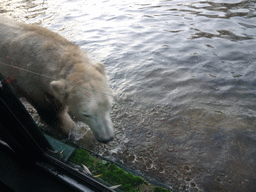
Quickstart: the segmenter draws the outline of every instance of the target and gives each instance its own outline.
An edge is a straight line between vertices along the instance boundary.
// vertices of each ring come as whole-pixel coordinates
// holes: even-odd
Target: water
[[[58,0],[54,1],[40,0],[30,1],[2,0],[0,4],[0,13],[26,22],[39,24],[62,35],[85,49],[94,60],[103,62],[108,72],[115,99],[112,116],[117,134],[116,139],[108,145],[94,143],[91,149],[152,179],[179,191],[256,191],[256,186],[256,128],[256,105],[255,101],[256,87],[256,0],[239,0],[233,1],[223,0],[193,1],[177,0],[169,1],[149,0],[125,1],[95,0],[79,1]],[[79,141],[82,146],[84,141]]]

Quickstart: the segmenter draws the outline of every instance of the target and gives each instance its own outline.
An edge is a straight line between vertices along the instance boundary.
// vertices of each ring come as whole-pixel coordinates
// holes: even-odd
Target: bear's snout
[[[111,125],[106,127],[100,127],[102,128],[95,131],[96,130],[92,130],[97,140],[98,141],[102,143],[107,143],[113,140],[115,136],[114,127],[113,129],[112,123],[111,121]],[[99,130],[101,131],[98,131]]]
[[[109,113],[102,114],[98,114],[100,115],[89,118],[85,118],[84,121],[90,128],[94,135],[97,141],[101,142],[102,143],[107,143],[113,140],[115,136],[115,133],[112,121],[111,120]]]

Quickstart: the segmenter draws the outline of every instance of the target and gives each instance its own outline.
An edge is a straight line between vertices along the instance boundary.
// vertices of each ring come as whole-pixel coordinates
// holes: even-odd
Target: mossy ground
[[[171,190],[169,190],[159,187],[157,187],[145,181],[142,177],[136,176],[129,172],[127,172],[120,168],[114,164],[110,164],[112,163],[102,160],[89,154],[86,150],[82,149],[77,149],[72,155],[69,160],[71,162],[78,165],[82,165],[82,164],[88,167],[91,172],[94,176],[99,175],[100,175],[98,178],[107,182],[113,186],[118,185],[122,185],[118,188],[123,191],[128,192],[142,192],[146,191],[161,192],[171,192]]]

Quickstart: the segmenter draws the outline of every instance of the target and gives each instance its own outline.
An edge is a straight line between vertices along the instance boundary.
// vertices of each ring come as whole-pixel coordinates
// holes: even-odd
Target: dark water
[[[256,100],[256,0],[238,0],[234,1],[222,0],[194,1],[176,0],[170,1],[144,0],[130,1],[90,0],[84,1],[74,0],[38,1],[28,0],[19,1],[9,0],[2,0],[0,4],[0,14],[31,23],[37,23],[59,33],[79,45],[89,53],[93,60],[105,63],[110,79],[110,85],[113,89],[115,94],[115,102],[112,116],[117,134],[116,140],[108,145],[96,144],[91,148],[98,153],[168,186],[179,191],[256,191]]]

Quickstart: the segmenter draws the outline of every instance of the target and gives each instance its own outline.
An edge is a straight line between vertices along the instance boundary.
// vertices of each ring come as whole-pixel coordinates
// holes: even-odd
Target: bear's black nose
[[[113,137],[108,138],[110,139],[107,139],[97,140],[102,143],[106,143],[105,144],[113,140],[115,138]]]

